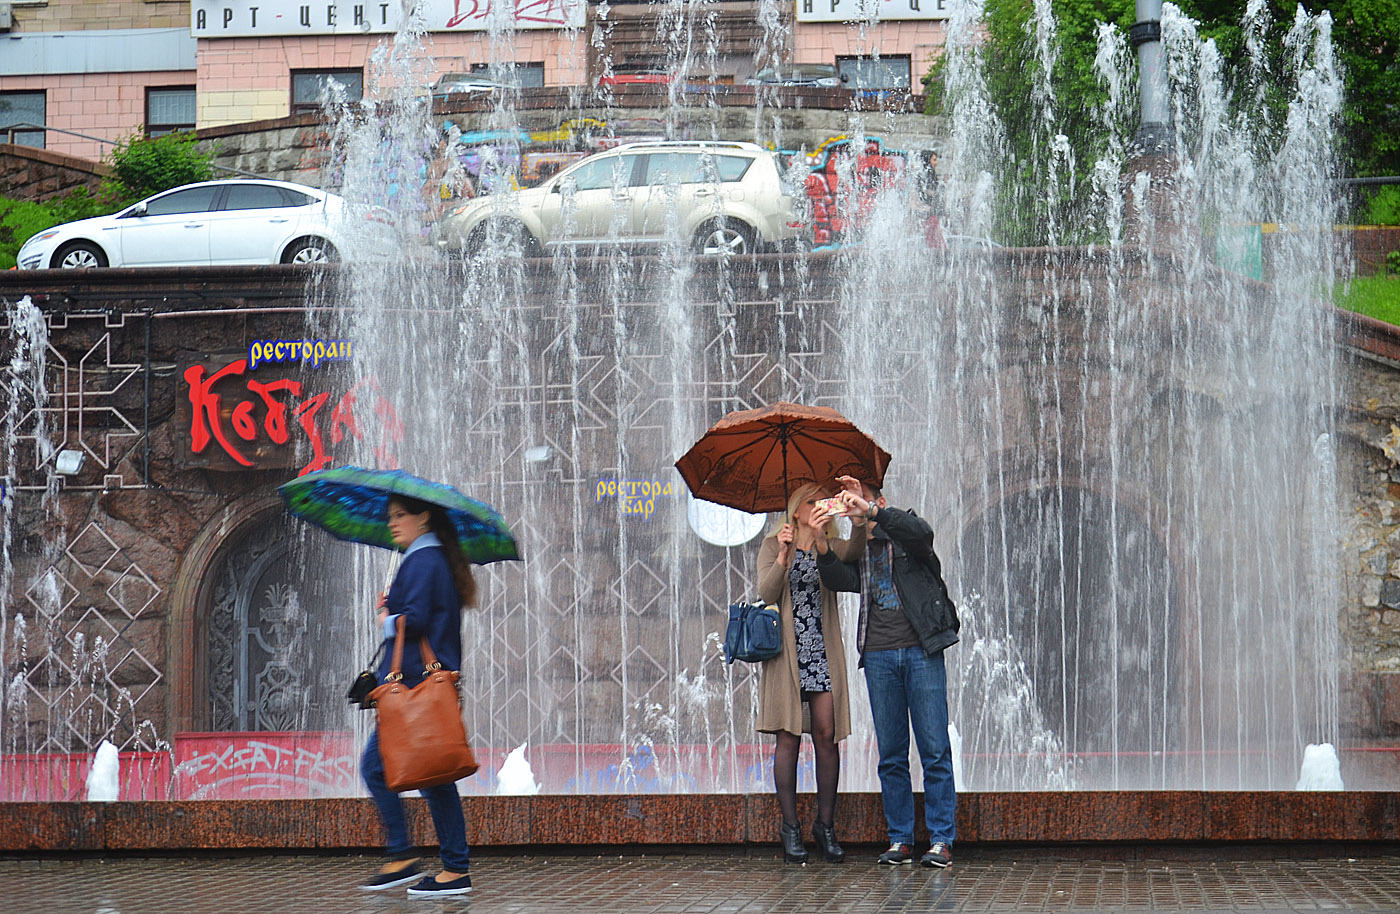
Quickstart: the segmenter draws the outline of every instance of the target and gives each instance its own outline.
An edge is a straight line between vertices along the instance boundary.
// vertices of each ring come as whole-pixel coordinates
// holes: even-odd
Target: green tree
[[[1330,2],[1304,2],[1303,7],[1313,13],[1328,12],[1333,18],[1333,48],[1344,73],[1346,96],[1343,112],[1343,171],[1358,177],[1400,173],[1400,0],[1345,0]],[[1046,187],[1039,145],[1046,141],[1036,116],[1035,91],[1043,76],[1033,37],[1033,0],[985,0],[986,39],[982,45],[983,73],[995,111],[1007,132],[1007,183],[1022,187]],[[1048,79],[1061,114],[1055,129],[1063,132],[1079,163],[1091,161],[1098,153],[1091,114],[1103,104],[1106,94],[1094,71],[1099,22],[1115,24],[1124,34],[1136,18],[1134,0],[1050,0],[1056,23],[1054,65]],[[1245,43],[1240,21],[1243,6],[1235,0],[1179,0],[1180,9],[1199,23],[1201,36],[1214,39],[1225,61],[1238,60]],[[1048,211],[1065,202],[1015,196],[1014,192],[1004,191],[1001,222],[1011,243],[1040,243],[1046,240]],[[1269,0],[1269,12],[1276,26],[1269,33],[1266,54],[1272,73],[1284,70],[1282,38],[1297,9],[1292,3]],[[929,113],[943,113],[942,61],[925,78]],[[1063,191],[1064,200],[1083,199],[1089,177],[1080,173]],[[1081,241],[1094,236],[1094,227],[1070,216],[1064,222],[1081,226]]]
[[[164,136],[148,138],[138,135],[130,136],[119,143],[111,153],[113,177],[103,185],[103,192],[119,203],[126,204],[164,190],[190,183],[209,180],[213,177],[211,162],[214,152],[200,149],[192,133],[175,132]]]

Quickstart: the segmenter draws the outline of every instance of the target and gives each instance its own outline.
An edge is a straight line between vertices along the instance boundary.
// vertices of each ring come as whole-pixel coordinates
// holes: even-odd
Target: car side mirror
[[[147,207],[145,202],[136,203],[123,217],[138,217],[147,215]]]

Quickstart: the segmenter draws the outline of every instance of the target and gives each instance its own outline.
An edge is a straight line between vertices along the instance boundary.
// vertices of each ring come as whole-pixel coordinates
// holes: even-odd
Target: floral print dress
[[[798,549],[789,573],[789,583],[793,606],[799,685],[802,692],[830,692],[832,687],[822,630],[822,604],[818,571],[815,552]]]

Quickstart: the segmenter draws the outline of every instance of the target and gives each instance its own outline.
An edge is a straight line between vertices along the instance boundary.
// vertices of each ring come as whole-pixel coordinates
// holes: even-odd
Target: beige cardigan
[[[762,663],[756,730],[771,734],[782,731],[798,735],[810,731],[810,718],[804,714],[798,675],[794,617],[788,577],[790,563],[778,563],[779,545],[774,534],[763,539],[758,556],[758,594],[764,602],[779,605],[783,644],[783,653]],[[845,654],[836,595],[822,586],[822,629],[831,679],[834,716],[834,739],[839,742],[851,732]]]

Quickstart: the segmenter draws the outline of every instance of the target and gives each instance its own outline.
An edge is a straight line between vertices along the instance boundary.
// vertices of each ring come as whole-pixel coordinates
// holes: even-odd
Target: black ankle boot
[[[784,859],[788,863],[794,863],[805,864],[808,859],[808,853],[804,847],[800,830],[800,826],[789,825],[784,821],[780,828],[781,841],[783,846]]]
[[[818,821],[814,823],[813,836],[818,847],[827,862],[834,863],[843,863],[846,858],[845,850],[838,843],[835,835],[833,826]]]

